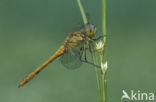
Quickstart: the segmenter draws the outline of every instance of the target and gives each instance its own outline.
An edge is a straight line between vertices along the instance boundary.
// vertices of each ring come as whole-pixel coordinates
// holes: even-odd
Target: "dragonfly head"
[[[91,24],[87,24],[86,26],[85,24],[85,34],[86,32],[87,36],[92,37],[95,35],[96,31],[97,31],[95,26]]]

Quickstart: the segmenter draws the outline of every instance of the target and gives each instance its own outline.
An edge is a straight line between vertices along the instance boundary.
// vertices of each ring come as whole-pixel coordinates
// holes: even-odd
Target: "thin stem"
[[[100,75],[100,70],[96,68],[95,69],[97,81],[97,85],[99,93],[99,98],[100,102],[102,102],[102,95],[101,88]],[[95,63],[97,63],[97,59],[95,59],[94,62]],[[93,60],[95,58],[96,58],[94,55]]]
[[[88,22],[85,12],[80,0],[77,0],[77,2],[79,6],[80,10],[83,20],[84,24],[87,24]]]
[[[106,89],[105,84],[106,84],[105,77],[105,73],[106,75],[105,71],[102,75],[102,80],[103,92],[103,102],[106,102],[106,92],[105,87]]]
[[[102,29],[104,37],[104,43],[106,43],[106,0],[102,0]]]
[[[106,0],[102,0],[102,28],[104,39],[103,38],[104,45],[106,45]],[[103,60],[105,64],[106,60],[106,48],[104,48],[104,52],[103,56],[104,54],[104,59]],[[104,47],[105,47],[106,46],[104,46]]]
[[[105,90],[104,89],[105,95],[105,102],[107,102],[107,82],[106,77],[107,73],[106,75],[107,71],[106,69],[104,76],[104,80],[105,84],[104,86]]]
[[[104,38],[103,41],[104,45],[106,45],[106,33],[107,35],[106,30],[106,0],[102,0],[102,29]],[[106,85],[107,87],[106,78],[106,70],[105,70],[102,75],[102,87],[103,91],[102,89],[103,93],[103,102],[104,102],[108,101],[106,99],[107,94],[106,96],[107,92],[106,94]],[[106,63],[106,46],[104,46],[103,57],[103,63]]]
[[[97,80],[97,85],[99,93],[99,101],[102,102],[102,93],[101,90],[102,92],[101,86],[100,75],[100,71],[102,70],[100,70],[95,67],[96,76]],[[92,54],[92,58],[94,63],[97,64],[97,59],[94,51]],[[92,43],[92,48],[94,48],[93,45]]]
[[[103,40],[105,46],[106,44],[106,0],[102,0],[102,28],[104,39]],[[103,53],[104,57],[103,55],[104,59],[103,57],[104,64],[106,61],[106,49],[104,45],[104,55]]]

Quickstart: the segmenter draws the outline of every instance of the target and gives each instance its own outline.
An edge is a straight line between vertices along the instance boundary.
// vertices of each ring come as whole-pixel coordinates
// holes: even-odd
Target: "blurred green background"
[[[4,0],[0,0],[0,102],[98,102],[98,96],[95,73],[93,67],[84,63],[81,68],[72,71],[64,68],[57,59],[52,63],[28,84],[21,88],[17,88],[18,85],[23,78],[37,67],[55,52],[58,47],[62,44],[69,32],[73,30],[76,25],[82,24],[82,20],[76,0]],[[156,79],[155,81],[156,73],[156,44],[156,28],[156,0],[107,0],[107,31],[108,35],[107,40],[107,55],[109,68],[108,69],[108,102],[121,102],[122,90],[141,90],[141,92],[156,92]],[[101,29],[101,0],[82,0],[83,6],[90,16],[90,22],[96,25],[98,29],[98,35],[102,34]],[[142,102],[141,100],[136,102]]]

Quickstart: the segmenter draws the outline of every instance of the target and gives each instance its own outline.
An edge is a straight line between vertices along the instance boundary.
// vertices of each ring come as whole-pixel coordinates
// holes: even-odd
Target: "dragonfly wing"
[[[60,61],[62,65],[68,69],[70,69],[70,70],[79,68],[82,64],[82,62],[80,60],[80,51],[77,49],[72,49],[70,50],[66,53],[60,57]]]

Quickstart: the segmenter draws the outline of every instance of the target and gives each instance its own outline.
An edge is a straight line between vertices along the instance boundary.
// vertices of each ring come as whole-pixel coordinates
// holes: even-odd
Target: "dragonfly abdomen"
[[[28,82],[37,74],[43,69],[51,62],[56,59],[56,58],[60,56],[66,52],[66,50],[64,46],[62,46],[54,53],[56,54],[54,54],[46,61],[36,69],[31,73],[22,81],[18,87],[20,87],[24,85]]]

